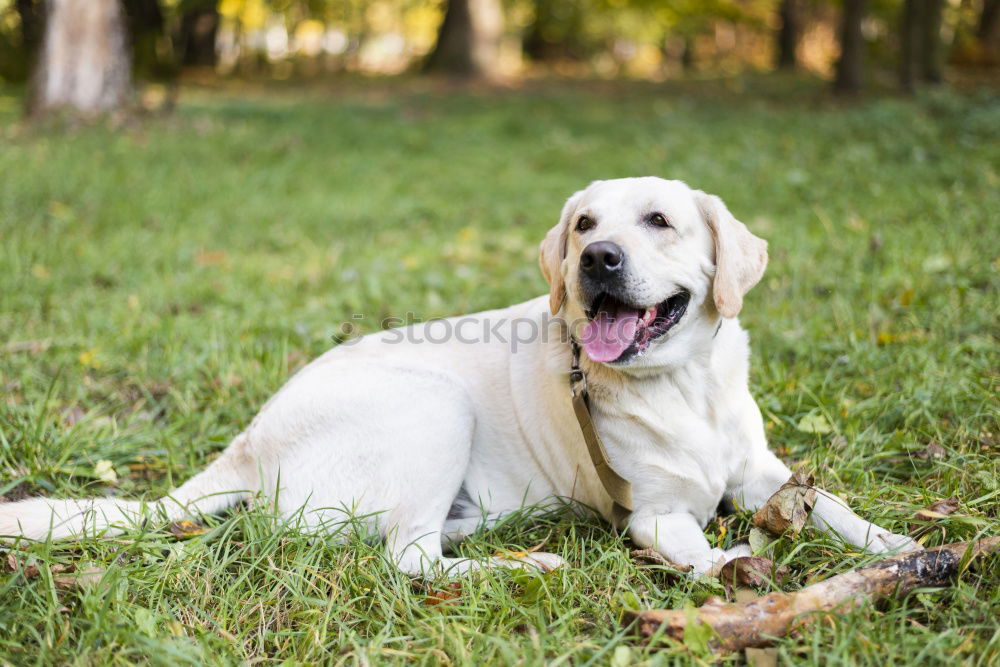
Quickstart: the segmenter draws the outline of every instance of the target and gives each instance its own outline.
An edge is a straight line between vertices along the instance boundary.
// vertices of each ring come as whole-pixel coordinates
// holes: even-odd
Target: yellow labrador
[[[509,308],[383,331],[332,349],[296,374],[268,403],[214,463],[165,498],[148,504],[111,498],[84,500],[33,499],[0,505],[0,534],[33,538],[77,536],[88,531],[118,530],[151,512],[173,518],[196,512],[217,512],[258,492],[270,497],[283,514],[298,517],[309,530],[335,530],[352,514],[385,537],[389,557],[403,570],[412,574],[510,564],[498,559],[471,561],[442,555],[456,540],[520,507],[571,498],[612,517],[612,501],[596,473],[571,404],[568,380],[574,338],[588,383],[594,421],[605,442],[610,463],[632,486],[632,511],[626,526],[634,540],[702,573],[747,550],[743,547],[724,552],[709,545],[702,530],[726,496],[751,509],[760,506],[789,476],[791,471],[768,450],[761,415],[748,388],[748,338],[737,319],[745,294],[761,279],[767,260],[766,244],[732,216],[721,200],[678,182],[649,177],[595,182],[569,199],[557,224],[542,243],[540,260],[551,294]],[[913,542],[857,517],[838,497],[821,492],[811,519],[820,527],[872,552],[917,549]],[[544,567],[560,563],[556,555],[536,554],[532,563]]]

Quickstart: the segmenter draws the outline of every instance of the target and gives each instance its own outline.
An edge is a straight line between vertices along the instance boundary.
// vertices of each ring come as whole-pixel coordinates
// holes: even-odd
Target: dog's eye
[[[580,232],[588,231],[594,227],[595,223],[593,219],[585,215],[579,217],[576,223],[576,230]]]
[[[664,228],[668,228],[672,227],[664,215],[660,213],[655,213],[650,216],[649,221],[653,226]]]

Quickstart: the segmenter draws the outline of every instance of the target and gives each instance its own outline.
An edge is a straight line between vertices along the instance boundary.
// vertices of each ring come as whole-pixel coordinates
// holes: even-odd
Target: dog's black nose
[[[593,242],[585,247],[581,255],[580,264],[582,271],[590,278],[598,280],[612,277],[620,271],[624,263],[624,251],[618,244],[608,241]]]

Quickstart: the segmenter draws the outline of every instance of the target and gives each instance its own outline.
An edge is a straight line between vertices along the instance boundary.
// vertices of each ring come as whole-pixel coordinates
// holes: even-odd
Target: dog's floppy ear
[[[716,196],[698,192],[696,196],[699,208],[714,238],[716,271],[713,282],[713,295],[716,308],[723,317],[730,318],[736,317],[741,310],[744,295],[761,279],[768,261],[767,242],[752,234],[743,223],[735,219],[721,199]]]
[[[557,314],[563,304],[566,294],[565,282],[562,272],[562,263],[566,256],[569,227],[569,222],[584,191],[579,191],[568,199],[564,206],[558,223],[548,231],[545,238],[540,245],[539,263],[543,275],[550,286],[550,295],[549,302],[551,311],[553,315]]]

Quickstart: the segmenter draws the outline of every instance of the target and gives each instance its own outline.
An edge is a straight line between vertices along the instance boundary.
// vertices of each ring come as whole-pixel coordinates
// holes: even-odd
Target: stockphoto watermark
[[[520,346],[553,340],[568,344],[571,339],[570,332],[578,331],[577,339],[582,344],[617,341],[634,338],[639,326],[638,318],[609,318],[599,326],[587,326],[593,322],[587,319],[569,320],[544,312],[541,318],[525,317],[490,317],[468,316],[455,318],[422,320],[412,312],[402,317],[386,317],[377,322],[379,331],[373,332],[383,344],[430,344],[435,345],[456,343],[473,345],[497,343],[509,346],[512,352],[516,352]],[[339,345],[354,345],[363,338],[363,325],[369,318],[362,314],[354,314],[350,320],[341,324],[339,331],[330,337]]]

